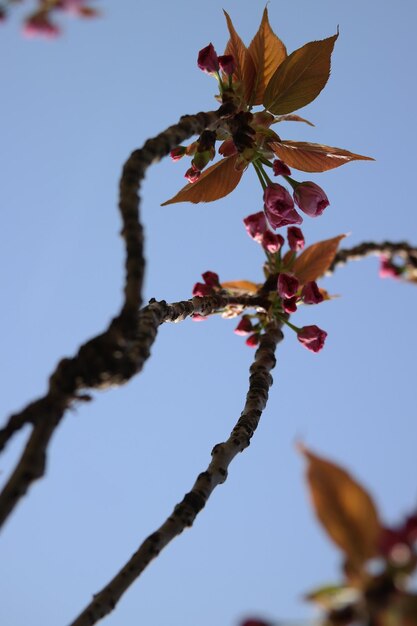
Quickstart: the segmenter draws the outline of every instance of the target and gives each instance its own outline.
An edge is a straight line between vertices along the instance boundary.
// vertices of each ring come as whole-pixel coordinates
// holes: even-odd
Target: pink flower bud
[[[282,161],[276,158],[273,162],[273,172],[275,176],[284,175],[289,176],[291,175],[291,171],[289,167]]]
[[[397,267],[392,261],[391,258],[385,255],[380,255],[380,261],[379,276],[382,278],[397,278],[402,274],[401,268]]]
[[[300,228],[296,227],[289,227],[287,230],[287,234],[288,242],[289,246],[292,251],[297,252],[304,248],[305,242],[304,236]]]
[[[211,42],[208,46],[199,51],[197,63],[199,68],[203,71],[207,73],[211,73],[215,72],[219,70],[219,64],[218,57]]]
[[[267,229],[267,225],[265,215],[263,211],[250,215],[243,219],[246,230],[251,238],[260,243],[262,242],[262,238]]]
[[[301,210],[311,217],[315,217],[321,215],[326,207],[330,204],[324,191],[317,185],[313,182],[307,181],[302,183],[298,184],[293,194],[295,202]]]
[[[316,281],[312,281],[305,284],[302,290],[301,296],[305,304],[317,304],[323,301],[324,298],[317,285]]]
[[[234,58],[232,55],[223,55],[218,57],[218,61],[220,69],[227,75],[230,76],[235,72],[236,66]]]
[[[246,316],[243,316],[234,331],[237,335],[244,336],[248,335],[252,332],[253,328],[250,318]]]
[[[197,313],[194,313],[191,318],[193,322],[200,322],[205,321],[208,319],[207,316],[203,316]]]
[[[282,186],[278,184],[272,184],[267,186],[264,192],[264,205],[266,216],[272,227],[277,228],[290,224],[299,224],[303,222],[302,218],[295,209],[293,201],[287,190]]]
[[[186,153],[187,148],[184,146],[179,146],[170,151],[170,156],[173,161],[177,161],[181,159]]]
[[[196,283],[193,288],[192,293],[193,296],[198,297],[202,297],[214,294],[212,289],[209,285],[201,283]]]
[[[246,340],[246,345],[250,347],[256,347],[256,346],[259,342],[259,334],[251,334]]]
[[[47,14],[42,12],[32,15],[23,25],[23,36],[30,38],[38,36],[50,39],[59,36],[61,32],[58,26],[49,21]]]
[[[288,273],[283,272],[278,275],[277,288],[279,296],[283,299],[287,299],[291,298],[297,294],[299,287],[299,282],[297,278],[293,275]]]
[[[276,253],[280,250],[284,243],[284,238],[280,235],[274,233],[268,229],[265,232],[262,237],[261,244],[264,249],[271,253]]]
[[[297,334],[298,339],[302,345],[311,351],[315,352],[319,352],[323,348],[327,334],[327,333],[315,325],[307,326],[300,329]]]
[[[225,157],[227,156],[231,156],[235,154],[237,154],[237,149],[233,141],[233,139],[226,139],[221,145],[218,150],[219,154],[220,154]]]
[[[293,297],[285,299],[284,299],[282,303],[284,311],[287,313],[295,313],[297,309],[297,304],[298,298],[297,296],[293,296]]]
[[[207,271],[201,275],[206,285],[210,287],[220,287],[219,277],[217,273],[211,271]]]
[[[184,176],[191,183],[195,183],[201,175],[201,171],[197,169],[193,164],[186,172]]]

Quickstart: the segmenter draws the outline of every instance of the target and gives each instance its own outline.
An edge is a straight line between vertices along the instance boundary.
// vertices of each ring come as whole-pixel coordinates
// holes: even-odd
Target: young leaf
[[[297,277],[301,285],[311,281],[315,281],[325,273],[332,263],[336,254],[340,242],[346,235],[341,235],[336,237],[316,243],[304,250],[295,260],[292,270]]]
[[[317,456],[302,446],[301,451],[308,461],[307,477],[309,488],[316,514],[330,537],[342,550],[346,556],[348,562],[359,567],[367,560],[377,555],[377,545],[381,530],[378,514],[374,503],[371,497],[363,487],[358,483],[342,468],[324,459]]]
[[[188,184],[179,191],[175,196],[161,204],[161,206],[179,202],[190,202],[194,203],[215,201],[231,193],[238,184],[242,175],[243,171],[236,171],[235,166],[237,155],[233,155],[222,159],[204,171],[196,182]]]
[[[353,153],[343,149],[314,143],[293,141],[289,140],[281,140],[283,141],[270,143],[270,147],[273,152],[290,167],[306,172],[323,172],[340,166],[354,160],[374,160],[373,158]]]
[[[253,105],[261,104],[264,95],[265,89],[274,73],[287,56],[286,48],[282,41],[274,33],[269,23],[267,7],[265,8],[259,28],[249,47],[249,54],[253,61],[255,72],[255,79],[252,92],[249,103]]]
[[[248,293],[256,293],[260,286],[250,281],[242,280],[238,280],[236,281],[230,281],[221,283],[221,287],[226,290],[231,292],[237,295]]]
[[[225,10],[223,10],[225,15],[230,37],[225,50],[224,54],[229,54],[233,56],[236,64],[236,70],[234,74],[235,79],[241,83],[243,87],[243,91],[245,96],[245,100],[247,101],[253,88],[253,84],[255,79],[255,68],[251,57],[246,47],[234,28],[231,18]]]
[[[325,86],[330,74],[330,61],[335,41],[336,41],[338,34],[320,41],[314,41],[307,44],[295,51],[284,60],[272,77],[265,91],[263,103],[267,110],[275,114],[286,114],[305,106],[314,100]]]
[[[278,117],[274,119],[273,123],[276,123],[284,121],[292,121],[303,122],[313,127],[315,126],[315,125],[306,119],[299,116],[295,114],[286,114],[288,115],[283,115]]]

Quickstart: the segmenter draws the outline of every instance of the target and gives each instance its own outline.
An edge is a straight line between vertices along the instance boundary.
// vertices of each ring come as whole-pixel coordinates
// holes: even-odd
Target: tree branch
[[[123,224],[122,233],[126,246],[125,299],[119,315],[112,320],[107,330],[82,345],[75,357],[62,359],[49,380],[49,388],[45,396],[31,403],[20,413],[12,416],[2,434],[3,442],[26,423],[31,423],[34,427],[24,451],[14,471],[0,496],[0,527],[32,483],[44,475],[46,460],[46,451],[51,437],[66,411],[74,401],[86,398],[78,393],[82,390],[101,388],[125,383],[140,370],[149,353],[138,349],[147,329],[138,327],[138,311],[142,302],[141,293],[145,264],[143,253],[143,230],[139,220],[139,188],[148,167],[168,154],[176,146],[193,135],[201,133],[205,128],[215,127],[223,117],[232,113],[230,105],[223,105],[216,111],[181,117],[179,122],[144,144],[143,148],[133,152],[124,166],[120,183],[119,206]],[[147,342],[150,346],[157,333]]]
[[[397,242],[397,243],[385,241],[381,243],[369,242],[365,242],[354,247],[350,248],[342,249],[338,251],[332,264],[329,268],[327,272],[329,274],[333,273],[338,266],[343,266],[348,262],[354,260],[359,260],[371,255],[387,255],[388,257],[399,256],[403,258],[405,263],[405,267],[411,274],[415,274],[417,270],[417,249],[406,242]]]
[[[260,343],[250,370],[250,381],[245,406],[237,423],[226,442],[215,445],[212,451],[212,459],[207,469],[198,476],[192,488],[175,507],[172,513],[156,532],[147,537],[138,549],[116,576],[98,593],[93,596],[93,600],[69,626],[92,626],[112,611],[123,594],[167,544],[186,528],[191,526],[199,512],[203,509],[208,499],[215,488],[226,480],[228,468],[234,457],[248,447],[267,402],[269,390],[273,382],[270,372],[276,365],[275,351],[277,343],[283,339],[282,331],[276,322],[270,322],[265,334],[261,336]]]

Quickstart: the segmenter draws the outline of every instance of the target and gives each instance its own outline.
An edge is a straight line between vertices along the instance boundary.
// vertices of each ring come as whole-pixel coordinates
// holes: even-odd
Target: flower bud
[[[327,333],[315,325],[307,326],[300,329],[297,334],[297,337],[300,342],[305,347],[309,350],[315,352],[319,352],[323,348],[327,334]]]
[[[189,183],[193,183],[197,181],[201,174],[201,171],[197,169],[193,164],[186,172],[184,176],[186,177],[189,182]]]
[[[202,297],[210,295],[214,294],[212,289],[209,285],[201,283],[196,283],[193,288],[192,293],[193,297]]]
[[[256,346],[259,342],[259,334],[255,334],[257,333],[250,335],[246,340],[246,345],[250,347],[256,347]]]
[[[297,252],[303,249],[305,244],[305,240],[302,232],[300,228],[294,226],[287,229],[287,235],[288,243],[290,248],[293,252]]]
[[[261,244],[264,249],[273,254],[278,252],[284,244],[284,238],[280,235],[274,233],[268,229],[263,235],[261,240]]]
[[[293,195],[295,202],[301,210],[311,217],[315,217],[321,215],[326,207],[330,204],[324,191],[317,185],[313,182],[307,181],[299,184],[296,187]]]
[[[287,299],[291,298],[297,294],[299,287],[299,282],[297,278],[293,275],[285,272],[281,272],[278,276],[277,286],[277,290],[279,295],[282,299]]]
[[[215,287],[220,288],[221,286],[219,281],[219,277],[217,273],[211,271],[207,271],[202,274],[202,278],[203,278],[205,284],[212,288]]]
[[[244,224],[247,232],[251,238],[260,243],[262,242],[262,238],[267,229],[267,225],[265,215],[263,211],[250,215],[243,219]]]
[[[289,314],[291,313],[295,313],[297,310],[297,305],[298,297],[296,296],[292,296],[294,297],[288,298],[283,300],[282,305],[285,312]]]
[[[317,283],[314,281],[310,281],[305,284],[301,292],[301,296],[305,304],[317,304],[323,301],[324,298],[318,287]]]
[[[225,157],[227,156],[231,156],[237,153],[237,149],[232,139],[226,139],[220,146],[218,150],[219,154],[220,154]]]
[[[184,146],[179,146],[170,151],[170,156],[173,161],[177,161],[181,159],[186,153],[186,147]]]
[[[394,264],[389,256],[385,255],[381,255],[380,258],[379,276],[382,278],[398,278],[402,273],[402,269]]]
[[[253,328],[250,318],[246,316],[243,316],[234,331],[237,335],[244,336],[248,335],[252,332]]]
[[[289,167],[282,161],[276,158],[273,162],[273,172],[275,176],[284,175],[289,176],[291,175],[291,171]]]
[[[211,42],[208,46],[199,51],[197,63],[199,68],[203,71],[207,73],[213,73],[219,70],[219,66],[218,57]]]
[[[293,201],[287,190],[282,186],[278,184],[269,184],[264,191],[264,205],[266,216],[269,222],[274,229],[290,224],[299,224],[303,222],[302,218],[295,209]]]
[[[228,76],[232,76],[236,68],[236,66],[234,58],[232,55],[223,55],[218,57],[218,61],[220,69]]]

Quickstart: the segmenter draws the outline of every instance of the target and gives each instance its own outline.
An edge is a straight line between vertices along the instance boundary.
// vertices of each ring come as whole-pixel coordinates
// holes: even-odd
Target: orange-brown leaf
[[[376,507],[369,493],[343,469],[335,464],[317,456],[302,446],[301,450],[308,462],[307,477],[309,488],[316,514],[321,523],[330,537],[342,550],[351,564],[359,567],[368,559],[377,555],[377,543],[381,532],[381,528]]]
[[[250,104],[255,105],[262,103],[265,90],[271,78],[277,69],[287,56],[285,45],[283,43],[272,30],[268,18],[268,11],[265,7],[259,28],[249,47],[249,54],[253,61],[255,72],[255,79],[253,87],[253,91],[250,98]]]
[[[354,160],[374,160],[373,158],[353,153],[343,149],[309,142],[302,142],[287,140],[283,140],[279,142],[274,142],[270,144],[271,150],[290,167],[306,172],[323,172],[340,166]]]
[[[241,280],[236,281],[230,281],[221,283],[221,287],[226,290],[236,293],[240,294],[245,293],[257,293],[259,286],[251,281]]]
[[[188,184],[184,187],[172,198],[164,202],[161,206],[179,202],[190,202],[194,203],[215,201],[231,193],[238,184],[242,175],[243,171],[236,171],[235,166],[237,155],[233,155],[225,158],[217,162],[202,173],[200,178],[196,182]]]
[[[231,18],[225,10],[223,11],[225,15],[230,37],[225,50],[225,54],[229,54],[233,56],[236,64],[236,68],[233,77],[242,84],[246,101],[247,101],[252,90],[255,77],[255,68],[251,57],[246,47],[234,28]]]
[[[284,60],[273,75],[265,91],[263,103],[267,110],[275,114],[286,114],[305,106],[315,99],[327,83],[330,73],[330,61],[335,41],[336,41],[338,34],[323,40],[310,42],[295,51]]]
[[[336,254],[340,242],[346,235],[339,235],[339,236],[313,244],[301,253],[295,260],[292,270],[302,285],[310,281],[315,281],[325,273],[332,263]]]

